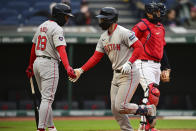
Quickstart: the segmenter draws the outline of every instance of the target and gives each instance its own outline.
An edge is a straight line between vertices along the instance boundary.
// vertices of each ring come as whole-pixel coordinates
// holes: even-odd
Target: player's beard
[[[56,22],[57,22],[58,25],[61,26],[65,25],[66,21],[64,17],[58,16],[60,17],[54,18],[51,19],[54,20]]]
[[[161,20],[161,17],[157,17],[156,15],[153,15],[153,19],[150,19],[147,15],[145,16],[148,20],[149,21],[154,24],[158,24],[156,23],[161,22],[162,18]]]
[[[99,25],[102,29],[103,30],[107,30],[110,26],[112,24],[108,23],[102,22],[104,23],[100,23]]]
[[[64,21],[60,21],[57,23],[61,26],[64,26],[66,22]]]

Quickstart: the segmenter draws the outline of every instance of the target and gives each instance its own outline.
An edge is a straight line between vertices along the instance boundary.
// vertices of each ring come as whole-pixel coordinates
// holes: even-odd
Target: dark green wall
[[[160,101],[159,108],[166,109],[196,109],[195,95],[196,89],[195,84],[196,78],[195,73],[196,75],[196,45],[180,44],[170,44],[166,47],[171,67],[172,67],[171,82],[166,84],[161,84],[160,88],[161,92],[161,97]],[[30,94],[31,94],[29,82],[25,74],[25,70],[28,65],[29,57],[30,53],[31,45],[28,44],[24,45],[15,45],[0,45],[0,61],[1,59],[0,70],[1,82],[0,101],[18,101],[22,99],[31,99]],[[79,101],[100,99],[108,102],[108,109],[109,107],[109,96],[110,86],[112,75],[111,65],[106,55],[94,68],[83,74],[77,83],[73,84],[73,100]],[[88,59],[93,53],[95,49],[95,45],[74,45],[74,68],[82,66]],[[60,63],[60,78],[58,88],[56,95],[56,100],[62,100],[67,99],[67,93],[66,82],[67,84],[66,72]],[[138,88],[137,92],[132,101],[140,102],[140,98],[138,99],[139,94],[143,94],[141,88]],[[69,45],[67,49],[68,51]]]

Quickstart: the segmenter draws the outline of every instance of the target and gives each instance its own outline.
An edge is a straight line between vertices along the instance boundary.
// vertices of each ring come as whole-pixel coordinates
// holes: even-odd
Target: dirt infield
[[[55,117],[54,120],[114,120],[114,117],[108,116],[110,117]],[[0,122],[3,121],[27,121],[34,120],[34,117],[11,117],[1,118],[0,116]],[[165,129],[163,130],[160,131],[196,131],[196,130],[192,129]],[[111,131],[121,131],[119,130],[108,130]],[[140,119],[137,117],[133,118],[136,119]],[[102,131],[107,131],[105,130],[99,130]],[[161,119],[163,118],[158,118]],[[2,128],[1,126],[0,128]]]

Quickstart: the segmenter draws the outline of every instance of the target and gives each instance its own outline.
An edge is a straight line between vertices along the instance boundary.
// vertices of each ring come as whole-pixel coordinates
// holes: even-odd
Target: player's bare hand
[[[131,65],[132,65],[130,61],[127,61],[122,67],[122,71],[121,69],[122,74],[127,74],[131,72],[131,67],[132,69]]]
[[[69,79],[71,82],[75,82],[79,79],[81,75],[84,71],[80,68],[76,68],[78,69],[74,69],[74,70],[76,77],[77,78],[73,78],[69,77]]]
[[[26,74],[28,78],[32,77],[34,75],[33,70],[33,66],[31,65],[30,64],[26,70]]]
[[[71,78],[76,78],[76,75],[72,67],[69,66],[67,69],[67,75]]]
[[[170,80],[170,75],[171,69],[165,69],[167,70],[163,70],[161,73],[161,77],[160,77],[162,82],[169,82]]]

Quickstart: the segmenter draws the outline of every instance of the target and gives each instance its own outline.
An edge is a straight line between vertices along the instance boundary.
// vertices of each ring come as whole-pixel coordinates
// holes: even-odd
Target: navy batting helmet
[[[107,30],[110,26],[112,23],[116,23],[118,19],[118,12],[115,8],[111,7],[105,7],[100,10],[100,14],[96,16],[96,17],[100,19],[99,24],[99,25],[103,30]]]
[[[70,6],[62,3],[57,3],[52,9],[52,18],[61,26],[62,26],[66,23],[65,16],[65,15],[73,17],[73,14],[70,12],[72,11]]]

